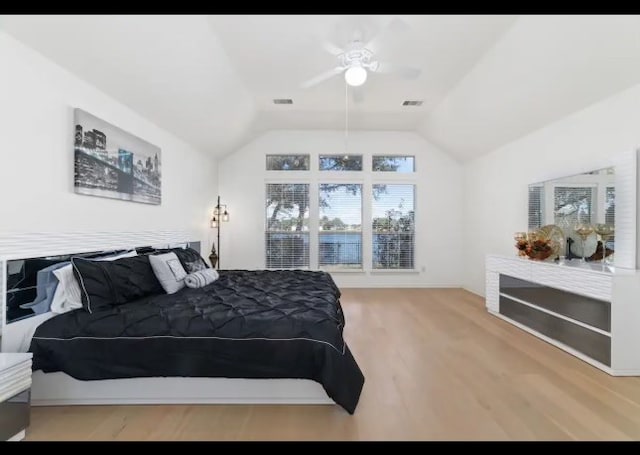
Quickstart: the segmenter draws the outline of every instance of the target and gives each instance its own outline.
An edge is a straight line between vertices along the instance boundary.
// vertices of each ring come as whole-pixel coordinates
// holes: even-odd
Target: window
[[[529,231],[534,231],[542,227],[543,211],[543,185],[534,185],[529,186],[528,209],[528,227]]]
[[[606,187],[605,213],[605,223],[611,225],[615,225],[615,187]]]
[[[320,267],[351,269],[362,269],[362,184],[341,184],[319,184],[319,240],[318,259]]]
[[[554,189],[554,224],[564,227],[572,227],[579,223],[592,223],[592,211],[594,196],[594,187],[579,187],[557,186]]]
[[[374,155],[372,158],[372,170],[375,172],[386,172],[409,173],[415,172],[415,160],[413,156],[378,156]]]
[[[415,186],[411,184],[374,184],[372,188],[372,217],[373,269],[414,269],[415,232]]]
[[[289,183],[285,184],[266,184],[266,191],[266,268],[298,268],[309,267],[309,184]]]
[[[324,171],[362,171],[363,168],[362,163],[362,155],[319,155],[319,170]]]
[[[306,154],[293,155],[295,154],[287,155],[266,155],[266,170],[283,170],[287,171],[292,170],[292,171],[299,170],[308,171],[310,168],[310,155]]]

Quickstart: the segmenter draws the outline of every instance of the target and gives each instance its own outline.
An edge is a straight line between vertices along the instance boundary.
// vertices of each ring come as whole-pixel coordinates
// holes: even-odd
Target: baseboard
[[[16,442],[21,441],[25,438],[26,434],[26,430],[25,430],[20,431],[20,432],[8,439],[7,438],[7,442]]]
[[[214,398],[190,397],[184,398],[164,398],[112,398],[106,399],[98,398],[78,399],[74,398],[66,399],[52,399],[32,400],[31,406],[40,406],[95,405],[154,405],[161,404],[165,405],[194,404],[215,404],[230,405],[228,404],[253,405],[335,405],[335,402],[329,398],[301,397],[272,398],[262,397],[241,397],[224,398],[220,397]]]
[[[339,285],[340,289],[359,289],[380,288],[395,289],[393,288],[434,289],[442,288],[445,289],[460,289],[462,288],[460,284],[434,284],[412,283],[400,283],[390,284],[370,283],[365,284],[361,284]]]

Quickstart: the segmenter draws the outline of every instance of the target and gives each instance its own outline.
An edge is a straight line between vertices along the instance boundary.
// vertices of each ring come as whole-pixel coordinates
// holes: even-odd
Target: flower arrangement
[[[513,237],[516,241],[515,247],[518,249],[518,255],[523,257],[525,256],[535,260],[544,260],[550,257],[553,252],[553,248],[549,239],[545,238],[541,238],[535,233],[531,233],[528,235],[524,233],[518,233]]]
[[[548,239],[538,239],[528,243],[529,244],[525,250],[526,255],[531,259],[540,260],[545,260],[551,256],[553,249]]]

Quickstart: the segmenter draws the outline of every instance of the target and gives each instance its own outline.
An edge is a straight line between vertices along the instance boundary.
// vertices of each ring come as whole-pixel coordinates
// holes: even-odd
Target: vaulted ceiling
[[[0,28],[176,135],[217,156],[231,152],[261,132],[270,129],[343,129],[347,120],[349,129],[392,130],[415,130],[462,161],[472,159],[628,87],[640,83],[640,18],[634,16],[283,16],[1,16]],[[393,67],[420,68],[420,76],[411,78],[401,72],[371,73],[363,87],[347,89],[341,74],[309,88],[301,89],[301,83],[338,65],[335,53],[356,38],[368,44],[376,59]],[[292,98],[293,105],[273,105],[273,98]],[[403,100],[423,100],[421,107],[402,107]]]

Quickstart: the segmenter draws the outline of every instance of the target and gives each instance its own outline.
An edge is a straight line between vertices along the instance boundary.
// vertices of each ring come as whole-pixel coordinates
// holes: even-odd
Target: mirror
[[[557,225],[564,234],[564,240],[559,255],[571,259],[584,259],[588,261],[602,261],[604,251],[604,262],[612,263],[615,243],[615,179],[614,168],[610,167],[576,175],[556,179],[529,185],[528,212],[528,232],[536,231],[544,226]]]

